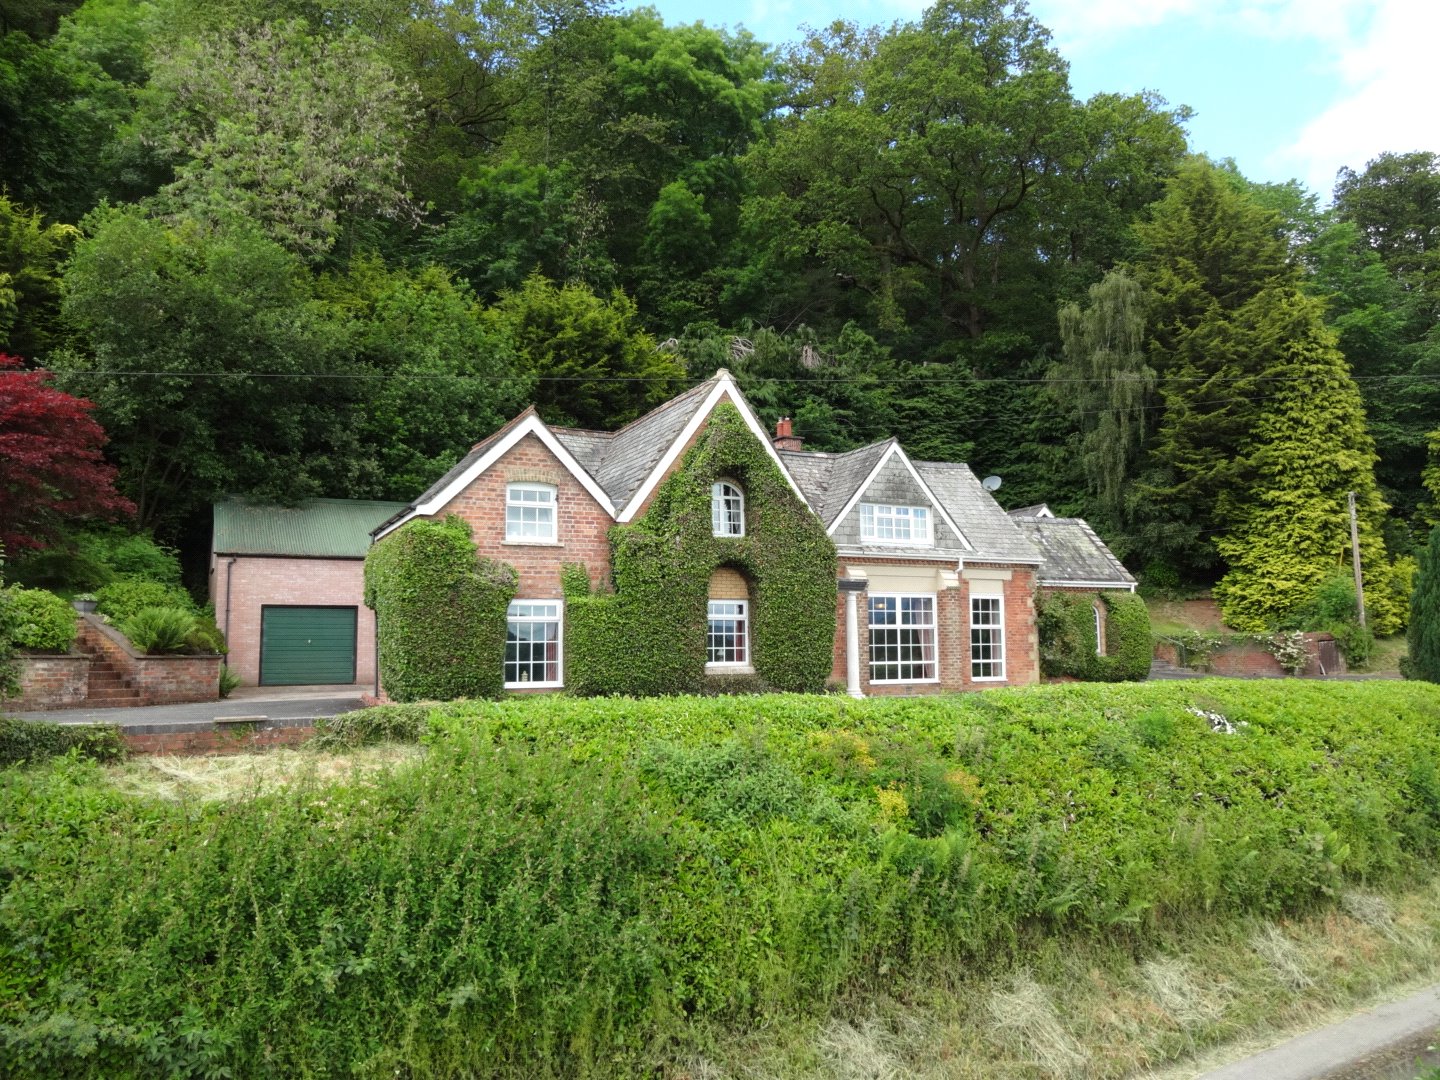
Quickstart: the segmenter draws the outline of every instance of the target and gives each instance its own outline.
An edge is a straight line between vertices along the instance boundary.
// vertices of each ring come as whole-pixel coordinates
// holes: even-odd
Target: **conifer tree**
[[[1421,553],[1413,592],[1410,599],[1410,615],[1408,631],[1408,659],[1405,665],[1407,677],[1440,683],[1440,527],[1432,529],[1426,549]]]
[[[1227,624],[1243,630],[1263,631],[1306,602],[1325,579],[1349,565],[1348,492],[1356,492],[1369,624],[1379,634],[1395,633],[1403,624],[1402,602],[1394,593],[1380,527],[1386,509],[1374,479],[1375,445],[1366,430],[1361,396],[1330,331],[1324,327],[1322,302],[1289,287],[1263,290],[1230,319],[1231,337],[1265,373],[1264,390],[1255,398],[1253,422],[1237,449],[1229,485],[1217,498],[1216,519],[1224,531],[1215,543],[1229,570],[1214,591]]]
[[[1149,296],[1149,361],[1158,374],[1165,409],[1154,439],[1154,460],[1168,482],[1157,485],[1156,500],[1197,521],[1203,530],[1211,526],[1214,502],[1233,481],[1232,467],[1238,447],[1253,427],[1256,400],[1263,391],[1254,382],[1266,363],[1234,325],[1236,315],[1264,289],[1296,284],[1299,273],[1288,263],[1279,215],[1262,208],[1210,163],[1199,159],[1184,166],[1147,223],[1136,228],[1145,250],[1136,267]]]

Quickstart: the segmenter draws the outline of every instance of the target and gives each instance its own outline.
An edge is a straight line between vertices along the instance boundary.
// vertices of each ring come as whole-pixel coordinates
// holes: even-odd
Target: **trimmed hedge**
[[[15,587],[10,590],[10,610],[7,617],[10,622],[11,641],[15,647],[50,653],[65,653],[70,651],[78,631],[77,613],[70,603],[57,595],[44,590]]]
[[[119,728],[113,725],[99,724],[61,724],[46,722],[32,722],[0,716],[0,767],[16,765],[23,762],[36,763],[74,751],[81,757],[99,761],[115,761],[124,757],[125,751]]]
[[[0,964],[10,1008],[0,1015],[0,1072],[6,1075],[635,1076],[685,1072],[719,1023],[750,1029],[787,1014],[823,1017],[841,995],[904,993],[918,970],[978,968],[1028,947],[1065,948],[1039,935],[1119,934],[1139,952],[1175,924],[1320,908],[1354,885],[1372,888],[1433,872],[1440,841],[1440,689],[1426,684],[1200,681],[1137,685],[1061,685],[956,696],[858,702],[842,697],[524,699],[426,709],[426,755],[403,766],[326,780],[318,771],[289,788],[209,803],[128,795],[83,761],[3,774]],[[384,721],[410,734],[423,707],[406,705]]]
[[[397,702],[497,696],[502,692],[507,610],[519,583],[515,569],[507,564],[478,557],[470,525],[452,514],[441,521],[411,521],[372,548],[365,561],[365,603],[376,612],[381,680],[388,695]]]
[[[713,572],[725,566],[739,571],[750,585],[750,659],[759,683],[779,691],[821,691],[831,670],[837,593],[835,548],[818,518],[801,502],[733,404],[720,405],[676,470],[663,482],[646,514],[633,523],[611,529],[613,594],[590,595],[586,575],[573,569],[567,575],[566,677],[568,690],[579,695],[653,695],[700,691],[708,685],[705,676],[708,587]],[[745,495],[745,536],[716,538],[712,533],[711,486],[721,477],[738,480]]]
[[[1142,598],[1132,593],[1115,591],[1080,593],[1058,591],[1036,594],[1036,609],[1042,673],[1048,676],[1067,676],[1087,681],[1139,681],[1148,677],[1153,653],[1151,626],[1147,607]],[[1098,655],[1093,605],[1098,601],[1105,605],[1106,654]]]

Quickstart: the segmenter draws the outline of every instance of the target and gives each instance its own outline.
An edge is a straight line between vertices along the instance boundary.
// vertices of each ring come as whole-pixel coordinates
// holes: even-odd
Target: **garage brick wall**
[[[363,603],[363,560],[236,556],[232,568],[229,556],[219,555],[211,573],[211,593],[219,626],[226,630],[226,574],[230,572],[229,665],[247,685],[258,685],[260,673],[261,608],[265,605],[348,606],[357,607],[357,682],[364,684],[374,683],[375,616]]]

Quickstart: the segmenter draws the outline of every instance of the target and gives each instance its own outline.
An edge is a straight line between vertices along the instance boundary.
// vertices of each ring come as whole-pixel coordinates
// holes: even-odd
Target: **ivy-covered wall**
[[[518,578],[513,566],[478,557],[470,526],[453,514],[442,521],[413,520],[373,547],[365,560],[365,603],[376,611],[381,682],[386,693],[398,702],[499,696],[502,690],[507,608],[515,594]]]
[[[568,690],[580,694],[670,694],[706,690],[705,668],[708,586],[715,569],[726,566],[740,571],[749,582],[751,661],[760,682],[779,691],[821,691],[831,668],[837,591],[835,549],[818,518],[800,500],[733,405],[721,404],[644,514],[633,523],[611,529],[613,593],[591,594],[585,573],[574,570],[566,574],[566,677]],[[712,533],[711,486],[721,476],[737,480],[745,492],[745,536],[716,538]]]
[[[1057,591],[1040,593],[1035,598],[1042,673],[1048,676],[1067,676],[1088,681],[1139,681],[1147,677],[1152,659],[1151,626],[1147,608],[1142,598],[1129,592],[1111,591],[1094,593]],[[1097,597],[1105,606],[1105,655],[1098,655],[1094,611]]]

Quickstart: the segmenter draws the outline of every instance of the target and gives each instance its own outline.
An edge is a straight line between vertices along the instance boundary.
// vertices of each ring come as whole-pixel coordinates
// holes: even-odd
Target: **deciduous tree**
[[[25,370],[19,357],[0,354],[0,551],[12,553],[46,546],[64,524],[85,519],[114,519],[132,514],[135,506],[115,492],[116,470],[104,460],[105,433],[91,415],[93,404],[54,388],[48,371]]]

